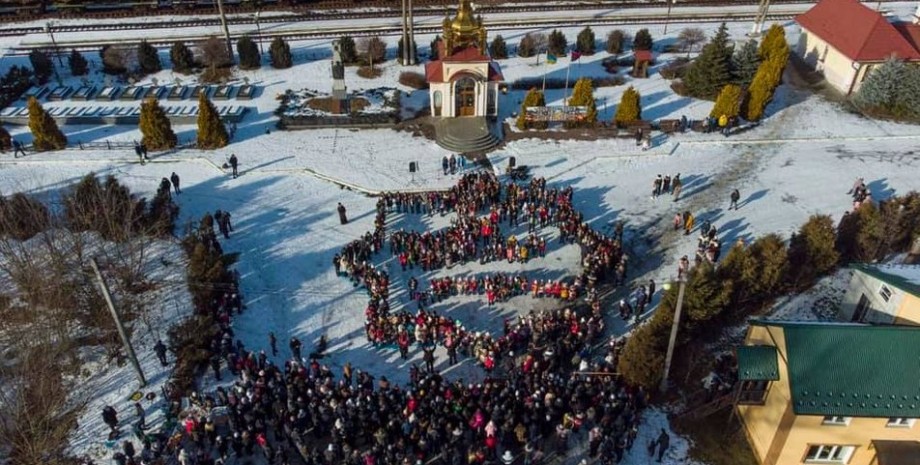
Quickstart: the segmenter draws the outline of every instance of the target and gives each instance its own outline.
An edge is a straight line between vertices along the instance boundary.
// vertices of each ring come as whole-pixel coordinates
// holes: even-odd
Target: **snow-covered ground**
[[[0,192],[53,193],[91,171],[116,175],[134,191],[151,198],[161,179],[176,171],[182,178],[180,225],[220,208],[232,213],[235,231],[223,249],[241,253],[238,269],[248,309],[233,323],[237,334],[250,348],[268,348],[268,331],[274,331],[282,342],[296,335],[309,347],[324,332],[330,339],[328,364],[336,371],[348,360],[357,368],[404,382],[409,364],[420,361],[420,351],[413,350],[410,360],[401,360],[395,350],[370,348],[363,331],[366,294],[332,272],[331,259],[344,245],[373,227],[375,201],[361,192],[445,188],[456,182],[457,176],[443,176],[439,162],[446,152],[425,138],[390,130],[327,129],[295,132],[275,131],[276,97],[287,89],[331,89],[328,43],[300,42],[293,44],[297,64],[293,69],[238,72],[261,88],[230,147],[215,151],[184,150],[153,155],[154,162],[141,166],[131,150],[68,150],[16,159],[0,158]],[[595,229],[604,230],[618,220],[625,220],[633,280],[669,281],[676,273],[676,259],[695,250],[695,239],[672,232],[669,221],[676,212],[691,211],[718,226],[724,243],[776,231],[786,236],[815,212],[839,217],[850,205],[846,191],[856,176],[865,177],[875,199],[903,193],[915,187],[920,155],[916,150],[920,127],[866,120],[819,96],[782,86],[761,127],[727,139],[717,134],[683,134],[670,137],[657,136],[652,149],[643,153],[631,140],[573,141],[524,140],[513,142],[488,156],[498,170],[512,157],[555,185],[575,187],[575,203]],[[93,452],[102,447],[99,406],[110,402],[126,413],[131,405],[124,399],[138,387],[129,368],[106,368],[99,373],[100,389],[74,437],[74,450]],[[433,307],[456,316],[471,330],[498,331],[504,317],[553,303],[522,296],[484,311],[481,299],[460,296]],[[705,116],[712,104],[674,95],[654,70],[652,78],[628,81],[642,92],[643,117],[651,119]],[[512,270],[552,277],[567,275],[578,267],[575,248],[555,248],[542,260],[536,259],[523,266],[502,263],[481,267],[458,267],[423,277]],[[140,140],[137,128],[122,126],[80,127],[64,127],[70,140],[87,142]],[[516,57],[501,62],[507,81],[542,75],[565,79],[567,59],[553,67]],[[649,199],[653,180],[659,174],[680,174],[685,187],[680,201]],[[398,74],[405,69],[391,62],[384,65],[382,78],[366,81],[347,68],[346,81],[351,90],[397,86]],[[570,78],[606,75],[600,63],[607,55],[603,51],[569,67]],[[390,228],[442,228],[450,217],[393,217]],[[598,89],[600,117],[610,120],[625,86]],[[667,422],[663,411],[647,411],[638,437],[652,439]],[[447,368],[444,353],[437,353],[438,368],[468,380],[482,375],[470,362]],[[673,435],[666,464],[688,464],[686,443]],[[505,117],[517,110],[524,92],[511,92],[499,102]],[[240,158],[242,177],[232,180],[221,166],[232,152]],[[407,277],[389,261],[381,264],[394,272],[394,289],[401,289]],[[730,190],[741,190],[740,210],[726,210]],[[635,447],[625,464],[647,463],[644,449]],[[334,208],[339,201],[348,208],[349,224],[340,225]],[[181,141],[194,139],[194,126],[175,127]],[[15,138],[27,143],[31,138],[26,128],[10,127]],[[424,91],[407,99],[419,108],[427,104]],[[729,25],[734,38],[742,38],[748,24]],[[550,90],[547,103],[561,103],[564,90]],[[4,57],[1,67],[25,63],[22,57]],[[166,70],[155,75],[161,83],[172,82],[175,75]],[[154,356],[146,343],[138,350],[149,364]],[[683,25],[671,25],[671,35],[658,39],[672,42]],[[524,30],[505,36],[510,45],[517,44]],[[410,161],[419,162],[421,171],[412,176],[407,169]],[[579,31],[566,29],[571,44]],[[419,46],[427,45],[432,37],[419,37]],[[790,39],[797,36],[796,26],[788,27]],[[94,73],[90,79],[101,85],[103,77]],[[618,322],[614,333],[629,329]],[[609,29],[596,29],[599,40]],[[64,77],[73,86],[81,80]],[[345,190],[331,180],[353,187]]]

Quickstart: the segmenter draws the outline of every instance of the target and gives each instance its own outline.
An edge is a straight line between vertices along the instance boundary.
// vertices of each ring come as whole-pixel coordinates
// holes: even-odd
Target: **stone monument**
[[[333,113],[338,114],[343,114],[348,113],[349,108],[347,96],[347,92],[344,79],[344,65],[341,53],[341,46],[338,40],[332,42],[333,48],[333,53],[331,66],[333,82],[332,89],[332,103]]]

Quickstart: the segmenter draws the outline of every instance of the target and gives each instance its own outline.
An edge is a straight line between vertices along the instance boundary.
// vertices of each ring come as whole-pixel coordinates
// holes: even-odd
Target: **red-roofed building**
[[[906,61],[920,62],[920,50],[917,39],[920,35],[917,24],[903,25],[894,25],[878,12],[864,5],[857,0],[821,0],[810,10],[795,19],[802,31],[796,50],[797,54],[818,71],[823,73],[828,83],[847,95],[856,92],[871,69],[893,56]]]
[[[426,80],[429,84],[431,114],[436,117],[483,116],[494,116],[498,114],[499,85],[504,80],[499,65],[487,55],[486,40],[486,32],[480,17],[474,17],[470,0],[462,0],[456,16],[453,20],[448,18],[444,19],[442,39],[436,44],[439,59],[427,63],[425,67]]]

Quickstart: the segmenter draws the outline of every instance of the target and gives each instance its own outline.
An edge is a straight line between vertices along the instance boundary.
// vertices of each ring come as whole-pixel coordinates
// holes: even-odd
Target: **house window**
[[[887,286],[883,284],[881,286],[879,290],[879,294],[885,302],[889,302],[889,301],[892,296],[892,291]]]
[[[838,445],[810,445],[806,453],[805,463],[829,463],[846,464],[849,460],[855,448],[854,446]]]
[[[871,309],[870,299],[864,294],[862,294],[856,308],[851,319],[852,322],[862,322],[865,318],[868,313]]]
[[[762,405],[765,403],[769,389],[769,381],[765,380],[745,380],[742,384],[738,399],[738,404],[758,405]]]
[[[909,418],[893,417],[888,419],[886,426],[888,427],[905,428],[910,428],[913,426],[915,419],[913,418]]]
[[[839,416],[825,416],[822,422],[823,425],[827,425],[846,426],[850,424],[851,417]]]

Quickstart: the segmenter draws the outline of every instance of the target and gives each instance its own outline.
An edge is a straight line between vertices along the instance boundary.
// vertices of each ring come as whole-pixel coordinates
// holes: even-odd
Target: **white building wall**
[[[810,66],[823,74],[827,82],[844,94],[849,94],[857,73],[854,62],[825,41],[803,28],[795,52]]]
[[[871,309],[860,322],[870,323],[893,324],[904,297],[904,292],[897,288],[859,270],[853,270],[853,275],[838,313],[840,320],[851,321],[864,294],[868,300]],[[880,293],[883,285],[892,293],[887,303]]]

